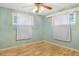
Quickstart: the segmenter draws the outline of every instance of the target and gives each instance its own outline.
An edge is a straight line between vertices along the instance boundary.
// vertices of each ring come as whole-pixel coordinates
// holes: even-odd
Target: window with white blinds
[[[71,29],[71,25],[74,25],[76,22],[76,13],[69,13],[67,14],[62,14],[54,16],[52,18],[53,32],[53,38],[56,39],[64,41],[70,41],[71,37],[70,38],[71,34],[71,31],[70,33]]]
[[[17,40],[29,39],[32,38],[32,29],[34,25],[33,18],[33,16],[28,14],[21,13],[17,12],[19,13],[12,13],[13,17],[12,16],[13,20],[13,25],[17,26],[16,27],[16,31],[17,33],[16,32],[17,36]]]

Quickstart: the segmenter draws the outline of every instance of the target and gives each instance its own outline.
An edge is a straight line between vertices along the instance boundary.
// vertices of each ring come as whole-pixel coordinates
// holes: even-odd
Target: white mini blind
[[[77,14],[73,13],[69,14],[71,13],[67,14],[62,14],[54,16],[52,18],[53,32],[53,39],[55,39],[65,41],[70,41],[71,37],[70,39],[71,33],[70,31],[71,27],[70,26],[76,23],[75,19],[76,20],[75,16],[76,17],[75,15]]]
[[[16,32],[17,36],[17,40],[29,39],[32,38],[32,29],[34,25],[33,18],[33,16],[28,14],[21,13],[17,12],[19,13],[15,12],[17,13],[13,13],[13,17],[14,19],[13,19],[15,23],[12,24],[16,25],[17,31],[16,29],[17,34]],[[15,17],[16,17],[17,18],[15,18]]]
[[[17,25],[26,25],[33,26],[34,22],[33,24],[33,16],[31,15],[21,13],[17,13]]]

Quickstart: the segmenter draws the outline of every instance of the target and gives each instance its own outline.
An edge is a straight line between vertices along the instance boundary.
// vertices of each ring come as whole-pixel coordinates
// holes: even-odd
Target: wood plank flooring
[[[0,50],[0,56],[79,56],[79,52],[77,51],[76,51],[66,48],[52,44],[45,42],[41,42],[37,43],[28,45],[26,45],[19,47],[9,49],[5,50]]]

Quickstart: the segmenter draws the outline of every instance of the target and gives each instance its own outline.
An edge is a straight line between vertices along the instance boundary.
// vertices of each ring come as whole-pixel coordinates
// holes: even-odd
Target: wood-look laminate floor
[[[5,50],[0,50],[0,56],[79,56],[79,52],[77,51],[72,50],[67,48],[61,47],[56,45],[50,44],[46,42],[42,42],[33,44],[29,45],[26,45],[19,47],[9,49]]]

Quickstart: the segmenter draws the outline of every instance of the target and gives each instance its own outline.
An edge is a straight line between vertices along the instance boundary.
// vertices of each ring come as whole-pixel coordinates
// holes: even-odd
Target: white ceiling
[[[33,3],[0,3],[0,7],[3,7],[17,10],[30,13],[33,13]],[[79,3],[51,3],[49,4],[53,7],[52,11],[48,12],[47,11],[43,11],[39,14],[42,15],[46,15],[52,13],[58,12],[61,11],[72,8],[77,7],[79,6]],[[28,6],[24,8],[23,9],[24,6]]]

